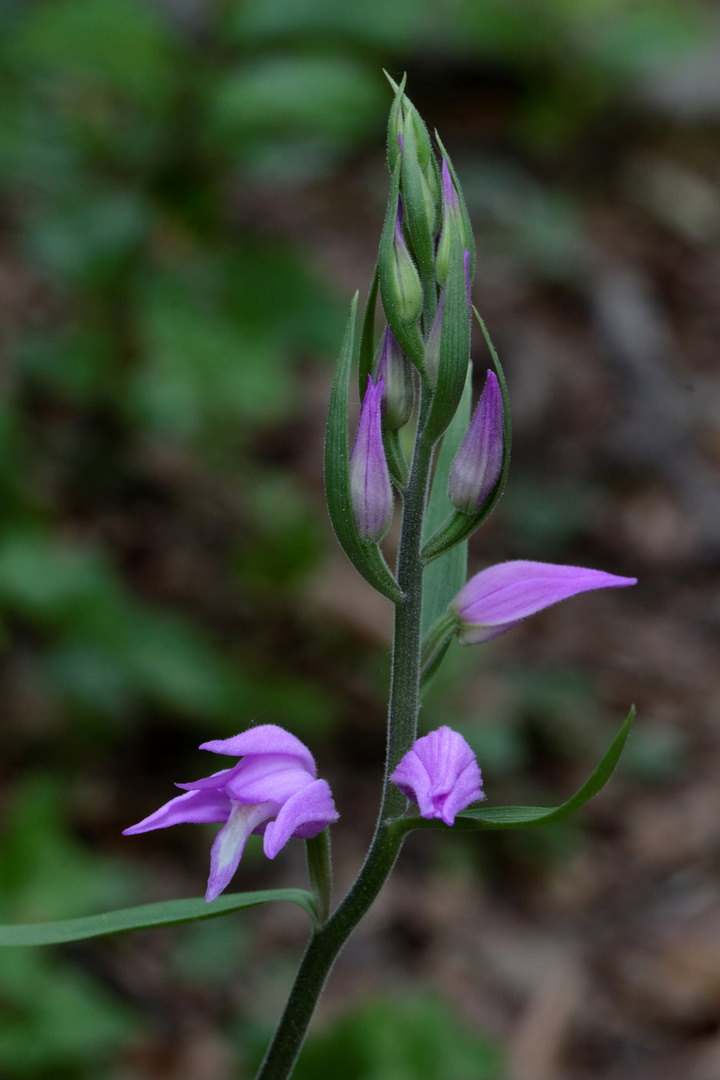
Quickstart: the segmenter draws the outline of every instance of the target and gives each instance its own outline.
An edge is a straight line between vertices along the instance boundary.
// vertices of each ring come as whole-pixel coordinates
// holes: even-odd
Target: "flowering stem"
[[[323,987],[340,951],[377,896],[394,866],[405,834],[391,827],[391,821],[406,811],[407,799],[389,779],[399,761],[412,746],[416,736],[419,701],[423,562],[421,556],[422,532],[434,445],[423,436],[429,407],[429,391],[424,385],[414,452],[405,496],[396,578],[404,596],[396,605],[386,759],[382,799],[376,829],[364,863],[352,887],[330,918],[316,928],[307,946],[281,1020],[256,1080],[287,1080],[294,1066]]]

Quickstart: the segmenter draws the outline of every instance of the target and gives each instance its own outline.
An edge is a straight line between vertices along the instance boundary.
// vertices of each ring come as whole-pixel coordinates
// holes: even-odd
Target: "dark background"
[[[620,770],[599,798],[568,823],[529,832],[410,839],[394,877],[337,966],[297,1075],[300,1080],[714,1080],[720,1073],[720,664],[720,367],[720,20],[714,5],[662,0],[227,0],[3,0],[0,4],[0,702],[0,920],[13,922],[63,918],[156,899],[203,894],[213,829],[197,826],[123,839],[120,831],[173,796],[172,784],[209,771],[198,743],[236,733],[255,721],[283,724],[311,745],[343,817],[333,832],[339,890],[352,880],[373,826],[381,771],[391,609],[343,561],[324,514],[320,452],[332,368],[352,292],[370,283],[387,193],[383,127],[391,98],[380,68],[408,76],[408,93],[454,157],[477,232],[478,270],[473,293],[507,368],[514,411],[514,460],[506,497],[470,547],[473,568],[514,557],[573,563],[639,576],[638,588],[585,595],[536,617],[487,647],[452,650],[421,715],[425,730],[449,722],[477,749],[489,803],[558,803],[584,780],[633,700],[640,716]],[[286,994],[307,930],[302,912],[280,904],[198,926],[46,951],[7,950],[0,960],[0,1076],[46,1080],[219,1080],[250,1076]],[[252,840],[233,887],[304,884],[303,845],[292,843],[270,864]],[[487,358],[478,339],[473,354],[481,372]]]

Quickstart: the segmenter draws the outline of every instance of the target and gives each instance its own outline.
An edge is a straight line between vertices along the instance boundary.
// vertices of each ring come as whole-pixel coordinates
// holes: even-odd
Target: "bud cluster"
[[[437,157],[424,122],[403,91],[390,80],[396,92],[388,124],[388,163],[393,179],[377,267],[380,294],[387,323],[372,362],[368,355],[363,371],[372,375],[364,397],[358,432],[350,460],[351,502],[358,539],[372,544],[385,534],[392,512],[392,482],[402,491],[408,470],[399,433],[412,417],[418,378],[426,408],[420,410],[426,439],[433,446],[445,432],[459,404],[468,372],[470,342],[471,284],[475,260],[472,230],[454,169],[440,139]],[[480,403],[453,465],[449,488],[450,503],[465,516],[478,513],[497,485],[505,457],[502,393],[495,374],[490,372]],[[363,334],[372,344],[375,297],[372,293]]]

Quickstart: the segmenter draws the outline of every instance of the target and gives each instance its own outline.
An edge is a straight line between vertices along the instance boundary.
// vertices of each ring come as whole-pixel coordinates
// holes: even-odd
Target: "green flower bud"
[[[445,159],[443,157],[442,172],[442,227],[436,255],[436,278],[441,285],[445,284],[447,277],[450,252],[453,230],[458,230],[463,249],[474,250],[472,239],[468,237],[458,195]]]
[[[402,227],[402,205],[399,199],[393,241],[392,286],[398,318],[403,322],[414,322],[419,316],[422,309],[423,295],[420,279],[404,238]]]
[[[375,358],[373,375],[375,383],[383,382],[383,419],[386,429],[397,430],[404,426],[410,418],[414,402],[415,387],[411,362],[403,352],[388,325],[385,330],[382,341]]]

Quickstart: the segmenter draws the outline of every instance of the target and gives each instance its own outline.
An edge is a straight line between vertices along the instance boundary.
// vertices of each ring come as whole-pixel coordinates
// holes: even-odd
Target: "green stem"
[[[419,701],[423,564],[421,556],[422,534],[433,447],[423,436],[429,404],[426,387],[422,397],[418,429],[405,499],[397,568],[398,581],[404,598],[396,603],[392,670],[383,792],[376,830],[364,863],[351,889],[331,917],[316,929],[307,946],[281,1020],[257,1076],[257,1080],[287,1080],[294,1066],[323,987],[340,951],[377,896],[394,866],[404,838],[402,831],[392,829],[390,822],[405,811],[407,800],[389,778],[416,738]]]
[[[332,896],[333,876],[332,871],[331,844],[329,828],[327,827],[316,836],[306,841],[306,852],[309,878],[314,898],[317,922],[321,925],[326,921],[329,915]]]

